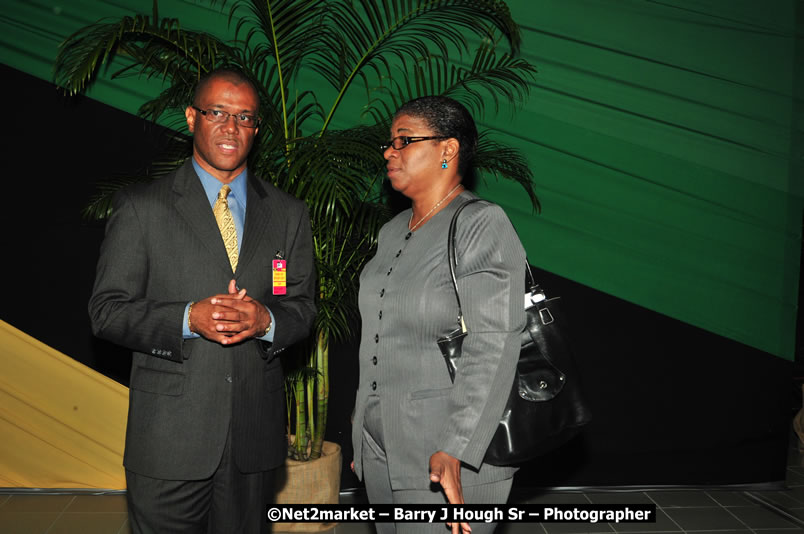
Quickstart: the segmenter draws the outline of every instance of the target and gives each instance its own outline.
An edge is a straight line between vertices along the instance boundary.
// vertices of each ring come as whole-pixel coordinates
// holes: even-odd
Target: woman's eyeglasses
[[[428,140],[439,140],[448,139],[448,136],[417,136],[413,137],[409,136],[398,136],[380,145],[381,150],[386,151],[389,147],[393,147],[396,150],[402,150],[410,144],[413,143]]]

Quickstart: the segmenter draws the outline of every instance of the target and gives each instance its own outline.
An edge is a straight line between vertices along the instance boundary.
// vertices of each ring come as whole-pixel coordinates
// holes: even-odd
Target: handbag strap
[[[458,216],[463,209],[470,204],[484,200],[480,198],[475,198],[465,202],[458,207],[451,219],[448,234],[448,261],[452,285],[454,290],[458,306],[458,324],[462,333],[467,331],[464,320],[460,298],[458,291],[455,270],[457,263],[455,245],[455,236]],[[527,290],[531,292],[541,292],[540,287],[535,283],[529,263],[526,257],[526,276]]]
[[[455,238],[456,228],[456,224],[458,216],[463,209],[470,204],[483,200],[479,198],[475,198],[467,201],[458,207],[451,219],[448,234],[448,261],[452,285],[454,290],[458,306],[458,324],[463,334],[467,331],[464,320],[460,298],[457,287],[457,282],[455,273],[456,263]]]

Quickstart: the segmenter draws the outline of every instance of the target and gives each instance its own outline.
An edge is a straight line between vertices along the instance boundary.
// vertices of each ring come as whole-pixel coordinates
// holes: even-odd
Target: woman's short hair
[[[462,104],[451,98],[443,96],[427,96],[414,99],[402,105],[395,113],[395,118],[404,115],[424,120],[434,135],[455,138],[459,141],[459,156],[458,171],[462,178],[470,178],[477,147],[478,134],[475,123],[470,113]]]

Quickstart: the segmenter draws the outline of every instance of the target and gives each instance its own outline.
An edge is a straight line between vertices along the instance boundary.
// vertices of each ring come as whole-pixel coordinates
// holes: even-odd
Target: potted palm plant
[[[304,461],[321,457],[327,416],[329,347],[350,337],[357,320],[357,274],[373,252],[379,228],[392,215],[380,186],[384,165],[379,145],[387,137],[391,114],[404,101],[427,94],[445,94],[462,101],[478,116],[487,103],[516,102],[525,96],[536,68],[518,56],[520,33],[504,1],[485,0],[238,0],[227,6],[237,37],[229,42],[208,32],[185,29],[176,18],[162,18],[155,0],[151,12],[96,23],[81,29],[63,42],[55,65],[55,81],[71,94],[82,92],[116,56],[128,63],[111,75],[161,78],[166,89],[140,107],[141,117],[169,122],[172,113],[179,118],[199,77],[219,65],[236,65],[253,78],[260,91],[260,131],[250,156],[249,167],[282,189],[306,201],[310,211],[318,279],[318,314],[313,334],[288,371],[288,422],[292,425],[289,458]],[[477,159],[478,169],[488,175],[519,182],[537,208],[528,165],[522,156],[482,133]],[[167,157],[153,165],[149,176],[115,180],[106,185],[87,207],[87,216],[100,219],[109,214],[111,193],[128,182],[159,177],[182,163],[192,152],[189,138],[177,134]],[[338,121],[346,102],[361,104],[361,113]]]

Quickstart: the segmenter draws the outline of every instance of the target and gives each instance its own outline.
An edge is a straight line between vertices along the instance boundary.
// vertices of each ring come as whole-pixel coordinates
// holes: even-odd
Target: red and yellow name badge
[[[287,262],[282,259],[275,259],[272,261],[273,273],[273,295],[286,295],[287,273]]]

